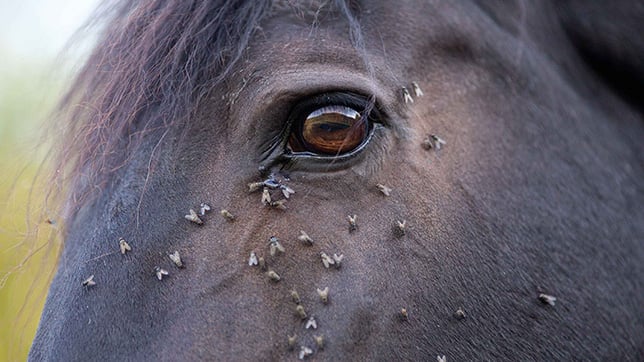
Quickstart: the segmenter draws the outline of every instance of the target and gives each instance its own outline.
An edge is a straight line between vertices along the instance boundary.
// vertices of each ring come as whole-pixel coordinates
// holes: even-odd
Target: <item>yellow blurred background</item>
[[[46,296],[48,284],[52,277],[61,239],[51,237],[57,234],[56,226],[45,222],[49,211],[45,208],[44,197],[49,171],[43,160],[55,141],[54,136],[45,134],[49,115],[65,87],[69,85],[76,64],[88,48],[83,46],[66,46],[66,42],[87,18],[96,4],[96,0],[22,0],[18,1],[0,1],[0,361],[20,361],[25,360],[35,332]],[[62,48],[69,50],[61,56]]]

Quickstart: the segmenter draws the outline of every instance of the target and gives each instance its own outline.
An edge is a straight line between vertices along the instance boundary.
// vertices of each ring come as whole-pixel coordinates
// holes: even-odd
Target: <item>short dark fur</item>
[[[63,103],[70,112],[60,160],[70,185],[65,246],[30,356],[34,360],[294,360],[301,345],[311,347],[317,360],[434,360],[441,354],[452,360],[639,360],[644,352],[644,222],[644,124],[632,83],[640,90],[643,68],[642,5],[621,3],[589,11],[586,2],[462,1],[237,1],[192,2],[180,1],[127,2],[116,7],[96,50]],[[263,148],[283,132],[291,111],[311,97],[332,92],[373,99],[384,123],[364,151],[331,173],[331,160],[320,166],[302,159],[290,164],[264,164]],[[295,190],[282,211],[263,206],[257,193],[248,193],[248,184],[273,171]],[[200,227],[183,218],[204,200],[214,207]],[[289,293],[296,289],[305,312],[316,319],[317,330],[306,329]],[[260,267],[247,265],[251,251],[281,278],[272,281]],[[344,255],[341,268],[324,268],[320,253]],[[440,151],[420,146],[430,133],[448,141]],[[415,81],[426,94],[403,102],[402,86],[410,90]],[[286,251],[271,257],[266,242],[277,236]],[[179,250],[185,268],[177,269],[166,254]],[[121,256],[117,244],[122,236],[133,249]],[[321,303],[316,290],[330,287],[328,304]],[[391,230],[397,220],[406,220],[404,236]],[[313,245],[296,241],[301,229],[314,240]],[[232,223],[216,213],[225,208],[236,216]],[[350,233],[347,216],[356,214],[358,226]],[[386,198],[375,185],[384,184],[393,190]],[[168,269],[169,275],[158,281],[154,269]],[[554,305],[545,304],[541,293],[558,298]],[[294,353],[287,344],[291,335],[298,335]],[[324,335],[324,349],[316,347],[314,336]],[[80,285],[91,274],[96,286]],[[608,12],[619,18],[606,23]]]

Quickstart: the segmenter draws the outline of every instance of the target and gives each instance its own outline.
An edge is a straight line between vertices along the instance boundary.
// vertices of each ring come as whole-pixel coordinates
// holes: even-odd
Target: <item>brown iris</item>
[[[317,109],[308,115],[291,136],[289,142],[292,150],[296,152],[310,152],[320,154],[337,155],[349,152],[355,149],[362,144],[368,133],[368,122],[362,117],[360,113],[349,107],[336,105],[332,105]]]

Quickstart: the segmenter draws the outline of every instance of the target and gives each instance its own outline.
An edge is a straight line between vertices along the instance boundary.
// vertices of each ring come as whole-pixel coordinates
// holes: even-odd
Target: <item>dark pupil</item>
[[[318,125],[318,127],[320,131],[322,131],[331,132],[343,129],[349,128],[351,126],[344,124],[322,124]]]
[[[304,147],[307,151],[324,154],[339,154],[348,152],[359,146],[363,141],[367,133],[367,124],[362,118],[360,114],[351,108],[342,106],[329,106],[317,110],[311,113],[304,121],[301,128],[301,138]]]

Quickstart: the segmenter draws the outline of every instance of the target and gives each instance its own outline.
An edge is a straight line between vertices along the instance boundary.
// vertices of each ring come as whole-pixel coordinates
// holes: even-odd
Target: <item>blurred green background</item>
[[[56,252],[49,247],[48,239],[39,219],[42,209],[43,182],[36,175],[43,160],[42,148],[38,150],[36,142],[39,122],[51,107],[61,87],[60,82],[44,82],[44,64],[13,64],[0,70],[0,168],[2,174],[0,184],[0,360],[24,360],[36,327],[46,292],[46,285],[51,274]],[[46,245],[39,253],[35,249]],[[6,51],[0,57],[7,59]]]
[[[55,141],[55,135],[46,135],[48,117],[64,88],[68,86],[76,64],[86,52],[84,45],[66,46],[66,42],[86,19],[97,2],[93,0],[34,0],[10,1],[0,0],[0,361],[20,361],[25,360],[35,332],[46,296],[48,283],[52,277],[61,239],[51,237],[57,234],[56,225],[51,225],[44,221],[49,214],[44,205],[44,196],[49,170],[44,160]],[[63,48],[68,49],[64,56],[60,54]]]

